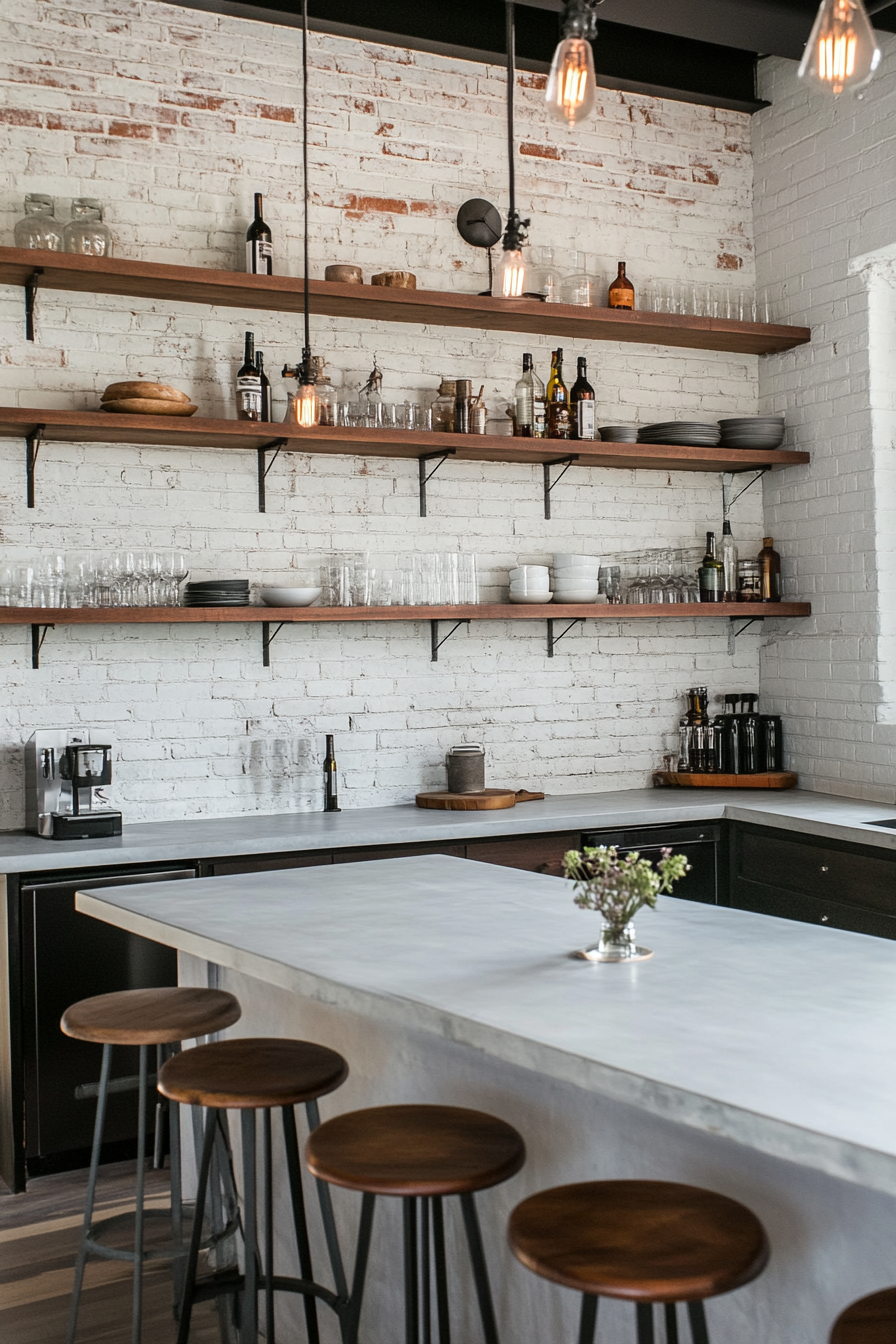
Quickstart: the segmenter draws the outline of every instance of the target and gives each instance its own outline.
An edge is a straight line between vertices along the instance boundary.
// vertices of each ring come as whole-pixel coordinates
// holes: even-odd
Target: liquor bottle
[[[254,198],[255,217],[246,234],[246,269],[247,273],[273,275],[273,250],[271,230],[262,218],[262,195],[256,192]]]
[[[635,306],[634,285],[626,278],[625,262],[618,262],[618,271],[617,276],[610,286],[608,294],[608,306],[612,308],[633,310]]]
[[[760,593],[762,602],[781,602],[781,562],[779,553],[773,548],[773,538],[766,536],[763,540],[763,547],[758,556],[760,568]]]
[[[237,418],[243,420],[258,421],[262,420],[262,382],[255,364],[254,333],[246,331],[244,362],[236,376]]]
[[[326,752],[324,764],[325,790],[325,812],[340,812],[341,810],[338,804],[338,790],[337,767],[335,756],[333,735],[326,735]]]
[[[554,355],[550,379],[546,395],[547,411],[547,438],[569,440],[570,433],[569,395],[562,376],[562,365],[563,351],[559,347]]]
[[[261,383],[261,412],[260,419],[265,422],[269,422],[273,420],[271,394],[271,384],[264,371],[264,359],[262,351],[257,351],[255,357],[255,364]]]
[[[534,371],[532,354],[524,354],[522,376],[515,385],[514,402],[514,432],[516,436],[541,438],[545,437],[546,419],[545,389],[540,379]]]
[[[722,554],[724,598],[725,602],[736,602],[738,597],[738,551],[732,535],[730,522],[727,516],[723,522],[722,547]]]
[[[684,721],[688,728],[689,752],[689,770],[693,773],[705,773],[707,769],[707,727],[709,722],[708,709],[708,691],[706,687],[693,687],[687,691],[688,708]]]
[[[579,356],[577,364],[577,379],[570,392],[570,438],[578,440],[593,440],[596,434],[595,415],[595,393],[586,376],[586,359]]]
[[[722,562],[718,559],[716,549],[716,537],[714,532],[707,532],[707,548],[698,574],[700,602],[721,603],[724,597],[724,575]]]

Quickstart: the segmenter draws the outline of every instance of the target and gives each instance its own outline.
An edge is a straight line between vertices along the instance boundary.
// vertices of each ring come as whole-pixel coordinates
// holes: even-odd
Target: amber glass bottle
[[[609,287],[608,304],[610,308],[634,310],[635,305],[635,294],[633,284],[626,278],[625,262],[618,262],[618,271],[617,276]]]
[[[758,556],[760,569],[760,594],[762,602],[781,602],[781,562],[779,553],[773,548],[773,538],[766,536],[763,540],[763,547]]]
[[[570,418],[569,395],[563,379],[562,367],[563,351],[559,349],[554,353],[550,379],[546,393],[547,413],[547,438],[568,440],[570,436]]]

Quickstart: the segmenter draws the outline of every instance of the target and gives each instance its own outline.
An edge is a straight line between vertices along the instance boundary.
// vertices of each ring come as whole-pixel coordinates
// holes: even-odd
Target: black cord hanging
[[[504,251],[518,251],[526,241],[530,219],[522,220],[516,208],[515,195],[515,142],[514,119],[515,71],[515,8],[513,0],[506,0],[505,11],[506,25],[507,81],[507,120],[509,205],[507,222],[502,245]]]
[[[299,383],[313,383],[311,364],[309,265],[309,241],[308,218],[309,193],[308,158],[308,0],[302,0],[302,124],[303,146],[304,232],[303,248],[304,252],[304,345],[302,357],[302,367]]]

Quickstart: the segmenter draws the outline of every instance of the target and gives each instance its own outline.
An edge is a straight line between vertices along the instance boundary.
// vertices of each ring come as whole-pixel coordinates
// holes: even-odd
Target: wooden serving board
[[[779,790],[795,787],[798,782],[798,774],[791,772],[781,771],[753,774],[697,774],[661,771],[654,776],[658,787],[694,787],[766,789]]]
[[[475,793],[453,793],[446,791],[435,791],[416,794],[416,804],[419,808],[450,810],[494,810],[514,807],[516,803],[544,799],[544,794],[525,790],[515,791],[504,789],[485,789]]]

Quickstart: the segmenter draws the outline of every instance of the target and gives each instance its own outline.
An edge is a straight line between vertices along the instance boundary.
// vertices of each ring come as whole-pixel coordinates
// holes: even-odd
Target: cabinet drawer
[[[452,845],[429,844],[427,845],[386,846],[363,849],[343,850],[335,852],[332,860],[336,863],[346,863],[363,862],[380,859],[390,859],[438,854],[461,858],[465,857],[465,848],[464,844]]]
[[[896,940],[896,916],[889,916],[852,905],[776,888],[762,884],[735,879],[731,905],[737,908],[787,919]]]
[[[562,876],[562,858],[568,850],[579,848],[580,836],[578,832],[515,837],[499,840],[469,841],[466,846],[466,857],[473,860],[532,871],[554,876]]]
[[[801,842],[773,833],[738,828],[734,861],[734,880],[759,883],[772,888],[802,894],[818,900],[832,901],[839,905],[853,906],[896,918],[896,862],[890,859],[834,847]]]
[[[330,852],[304,853],[273,856],[248,856],[243,859],[216,860],[210,863],[204,876],[223,876],[290,869],[331,864],[334,858]]]

